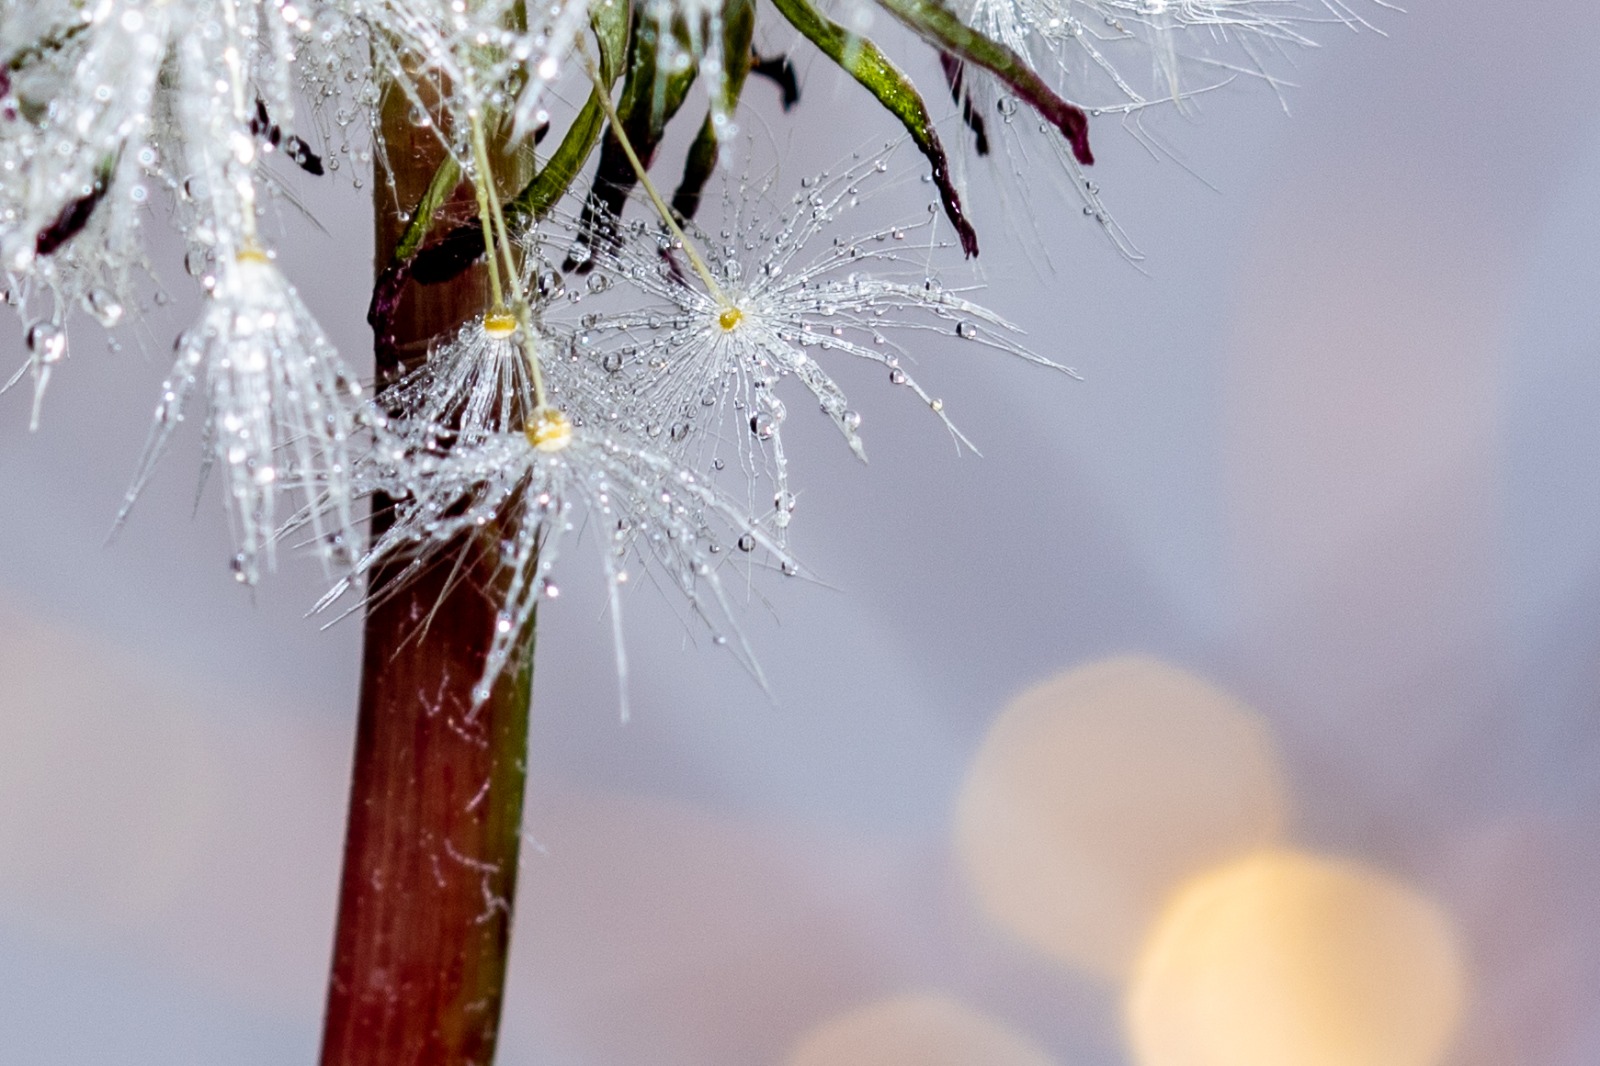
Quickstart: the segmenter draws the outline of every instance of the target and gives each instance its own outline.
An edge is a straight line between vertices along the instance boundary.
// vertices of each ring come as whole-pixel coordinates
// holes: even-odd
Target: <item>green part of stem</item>
[[[504,221],[511,226],[540,220],[562,198],[595,148],[604,125],[604,110],[592,94],[543,168],[502,208]],[[392,256],[395,263],[405,263],[417,253],[431,230],[438,211],[459,184],[463,172],[456,156],[445,154],[414,210]],[[591,24],[600,47],[601,69],[609,85],[617,81],[626,57],[631,26],[632,5],[626,0],[603,0],[594,6]]]
[[[409,221],[396,246],[393,258],[395,262],[407,261],[418,249],[429,232],[435,215],[460,182],[462,174],[460,163],[454,155],[446,154],[435,171],[422,197],[414,207]]]
[[[633,26],[632,5],[628,0],[601,0],[595,6],[592,17],[592,26],[600,49],[599,68],[602,78],[608,85],[613,84],[620,77],[627,57],[630,37]]]
[[[1078,162],[1084,165],[1093,164],[1093,156],[1089,146],[1086,116],[1082,110],[1064,99],[1047,85],[1026,59],[1014,50],[971,27],[940,0],[877,0],[878,4],[925,40],[944,51],[991,71],[1056,128],[1068,141]],[[777,4],[782,9],[789,0],[783,0]]]
[[[716,119],[717,115],[731,116],[736,110],[753,60],[752,43],[756,9],[752,0],[729,0],[723,11],[723,74],[720,98],[708,112],[687,154],[682,178],[672,200],[672,209],[685,218],[692,218],[697,212],[703,188],[716,166],[721,152]]]

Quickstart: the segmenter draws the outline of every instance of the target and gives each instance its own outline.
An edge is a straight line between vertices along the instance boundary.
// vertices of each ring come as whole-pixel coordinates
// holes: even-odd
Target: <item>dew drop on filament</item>
[[[40,321],[31,326],[27,332],[26,341],[29,350],[38,362],[48,364],[59,362],[65,354],[67,345],[67,338],[63,329],[55,323],[48,321]]]

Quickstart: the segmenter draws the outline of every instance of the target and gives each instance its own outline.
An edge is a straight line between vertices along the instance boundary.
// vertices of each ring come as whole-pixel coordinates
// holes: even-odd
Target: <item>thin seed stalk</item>
[[[709,295],[721,305],[729,306],[727,299],[693,242],[678,224],[670,208],[652,182],[647,168],[639,157],[611,100],[604,83],[595,67],[585,54],[589,75],[595,86],[598,101],[608,117],[613,132],[635,174],[663,223],[682,246],[693,268],[706,286]]]
[[[494,1056],[502,1005],[518,865],[533,657],[531,619],[520,659],[509,664],[485,703],[474,709],[472,693],[483,672],[507,575],[495,560],[504,530],[490,528],[440,554],[441,564],[392,589],[387,571],[373,575],[374,604],[367,613],[350,811],[320,1066],[488,1066]],[[422,198],[443,157],[437,137],[411,126],[405,94],[391,90],[383,108],[383,159],[395,186],[375,181],[377,264],[388,265],[405,229],[398,213]],[[379,344],[378,380],[386,383],[426,352],[428,341],[486,309],[485,274],[480,266],[445,284],[410,287],[393,316],[394,345]],[[504,145],[489,145],[496,166],[511,167],[514,154]],[[374,508],[374,537],[386,526],[387,502]],[[457,189],[455,206],[472,203],[470,190]]]

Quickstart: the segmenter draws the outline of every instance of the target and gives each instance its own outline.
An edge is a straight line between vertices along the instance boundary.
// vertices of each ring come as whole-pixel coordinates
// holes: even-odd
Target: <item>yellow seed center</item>
[[[731,332],[742,322],[744,316],[742,311],[736,306],[729,305],[724,307],[719,314],[717,320],[719,325],[724,331]]]
[[[572,427],[562,411],[549,407],[540,407],[529,422],[525,431],[530,444],[538,450],[546,452],[554,452],[562,450],[570,444],[572,437]]]
[[[498,309],[485,314],[483,321],[483,328],[486,335],[493,339],[503,339],[511,336],[517,328],[517,321],[514,315],[503,309]]]
[[[236,261],[240,263],[256,263],[265,264],[270,262],[270,258],[260,247],[253,244],[247,244],[236,252]]]

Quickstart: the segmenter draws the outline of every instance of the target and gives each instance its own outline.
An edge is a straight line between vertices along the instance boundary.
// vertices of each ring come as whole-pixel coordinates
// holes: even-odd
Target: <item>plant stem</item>
[[[493,1058],[500,1018],[518,865],[533,654],[531,620],[521,659],[510,664],[481,708],[473,709],[472,691],[481,676],[495,624],[497,595],[507,579],[495,556],[501,531],[489,529],[443,553],[444,562],[401,586],[388,588],[386,572],[373,576],[374,605],[368,611],[344,867],[321,1060],[324,1066],[486,1066]],[[397,213],[420,200],[442,158],[438,137],[409,123],[410,103],[401,92],[389,91],[383,109],[383,158],[395,185],[375,181],[377,264],[387,265],[405,229]],[[377,370],[380,385],[402,371],[401,361],[424,356],[428,341],[485,309],[484,276],[481,267],[445,284],[410,288],[394,315],[395,344]],[[374,536],[386,523],[385,500],[374,508]],[[513,154],[498,146],[497,164],[509,166]]]

